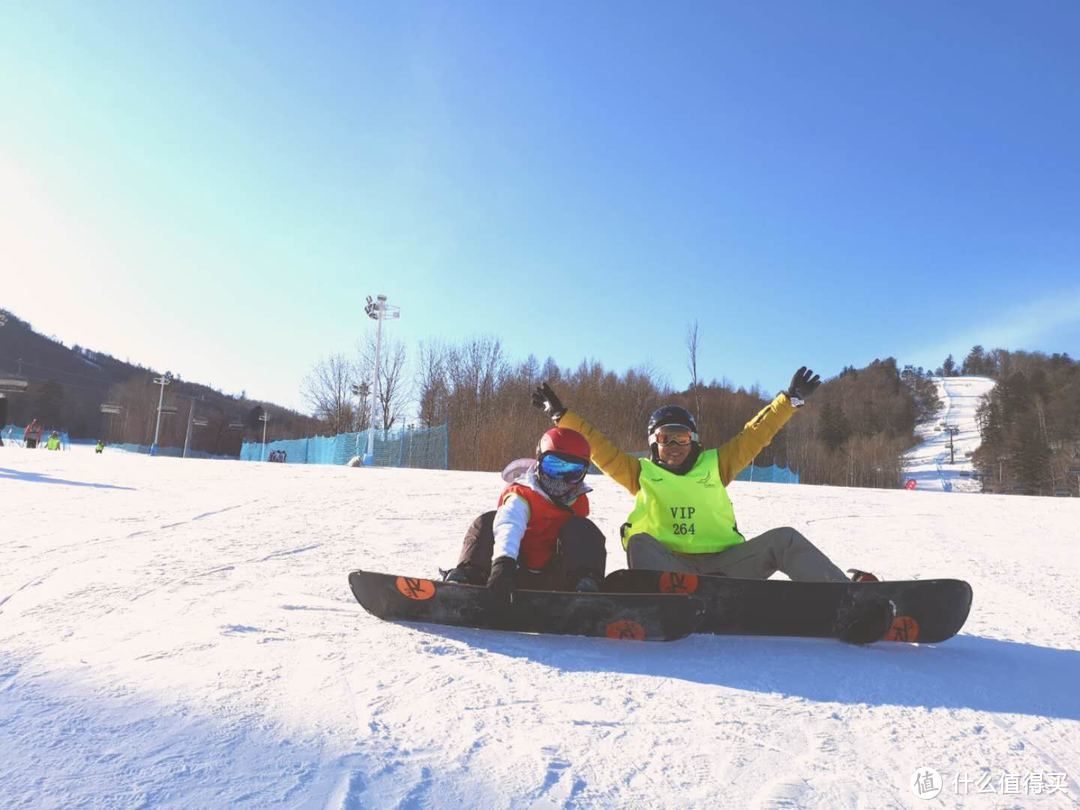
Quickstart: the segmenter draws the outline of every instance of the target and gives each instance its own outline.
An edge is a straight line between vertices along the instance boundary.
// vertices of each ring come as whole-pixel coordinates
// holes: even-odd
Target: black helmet
[[[665,405],[653,411],[648,420],[647,431],[651,444],[653,434],[657,428],[664,426],[671,425],[686,427],[692,432],[694,442],[698,441],[696,421],[691,413],[683,407],[675,405]]]

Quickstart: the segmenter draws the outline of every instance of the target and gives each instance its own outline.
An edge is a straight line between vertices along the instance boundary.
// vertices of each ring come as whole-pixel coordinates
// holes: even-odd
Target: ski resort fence
[[[138,444],[120,442],[107,444],[107,449],[144,454],[151,454],[151,446]],[[169,447],[158,445],[152,454],[156,456],[181,458],[184,454],[182,447]],[[237,460],[232,456],[213,454],[203,451],[197,451],[189,448],[187,458],[222,460]]]
[[[736,480],[740,481],[755,482],[800,484],[800,479],[799,473],[778,465],[762,466],[751,465],[737,473]]]
[[[330,437],[313,437],[302,439],[270,441],[265,444],[258,442],[247,442],[242,445],[239,459],[249,461],[281,461],[287,463],[326,464],[346,465],[354,456],[364,456],[367,449],[368,431],[343,433]],[[448,430],[446,424],[439,427],[385,431],[375,430],[373,447],[374,466],[432,469],[448,469]]]

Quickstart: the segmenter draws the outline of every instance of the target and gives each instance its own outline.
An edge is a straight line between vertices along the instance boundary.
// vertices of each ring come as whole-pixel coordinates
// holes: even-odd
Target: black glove
[[[497,603],[502,604],[508,604],[510,600],[510,594],[514,587],[514,580],[517,567],[517,561],[511,557],[503,556],[494,560],[487,584],[487,588],[494,596]]]
[[[558,397],[547,383],[548,382],[544,382],[536,388],[532,395],[532,403],[535,407],[544,411],[552,420],[556,425],[567,410]]]
[[[810,396],[818,387],[821,383],[820,376],[815,374],[804,366],[799,369],[793,376],[790,387],[787,392],[789,399],[796,400],[804,400]]]

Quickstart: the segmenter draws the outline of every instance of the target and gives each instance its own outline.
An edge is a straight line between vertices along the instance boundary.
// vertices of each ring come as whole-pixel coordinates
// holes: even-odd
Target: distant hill
[[[119,359],[107,353],[75,345],[69,347],[59,340],[35,332],[31,325],[9,311],[0,309],[0,376],[19,376],[30,382],[26,391],[0,399],[0,423],[24,425],[35,417],[50,429],[66,430],[72,438],[104,438],[108,441],[148,444],[152,441],[159,389],[152,381],[157,371]],[[268,438],[291,438],[319,433],[320,422],[293,410],[224,393],[205,385],[178,379],[166,388],[166,404],[176,407],[176,413],[163,417],[160,441],[161,446],[182,446],[191,402],[195,398],[195,416],[208,422],[194,431],[193,449],[217,454],[238,455],[242,440],[260,440],[262,427],[258,416],[265,411],[271,415],[267,424]],[[121,404],[121,413],[113,415],[101,414],[102,403]]]

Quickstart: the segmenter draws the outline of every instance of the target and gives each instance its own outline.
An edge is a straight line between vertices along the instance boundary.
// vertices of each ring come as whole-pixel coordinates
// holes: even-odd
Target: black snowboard
[[[658,593],[620,594],[516,590],[512,592],[510,606],[496,609],[490,592],[484,587],[354,570],[349,576],[350,587],[357,601],[369,612],[382,619],[537,633],[592,636],[634,640],[667,641],[683,638],[697,629],[704,612],[702,601],[693,596]]]
[[[604,591],[614,593],[677,593],[692,594],[704,602],[707,612],[697,632],[721,634],[821,637],[837,637],[838,620],[877,600],[890,599],[897,605],[896,618],[883,640],[928,643],[944,641],[957,634],[968,617],[973,592],[967,582],[950,579],[854,583],[836,582],[796,582],[784,580],[754,580],[634,569],[611,572],[604,581]]]

